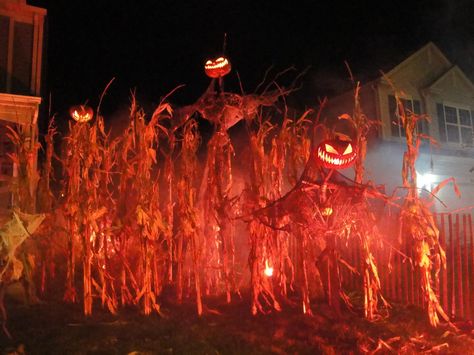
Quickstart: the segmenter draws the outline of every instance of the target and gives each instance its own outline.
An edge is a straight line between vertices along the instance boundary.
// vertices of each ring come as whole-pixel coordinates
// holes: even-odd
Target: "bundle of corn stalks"
[[[205,268],[206,273],[205,280],[205,290],[206,294],[214,293],[223,286],[225,288],[227,302],[231,302],[231,294],[235,289],[235,278],[233,273],[234,253],[234,204],[231,194],[233,181],[232,168],[233,147],[228,133],[222,126],[218,126],[208,144],[208,149],[204,175],[202,183],[200,201],[204,207],[203,220],[207,222],[204,229],[205,241],[205,247],[207,264]]]
[[[253,315],[259,312],[266,313],[261,301],[276,310],[281,310],[280,306],[274,294],[273,283],[271,278],[275,262],[279,259],[276,248],[276,243],[277,231],[274,231],[255,219],[251,219],[248,224],[251,249],[249,256],[249,266],[251,274],[251,310]],[[257,210],[265,206],[265,197],[278,191],[271,191],[271,177],[267,173],[272,166],[269,154],[265,152],[265,139],[273,127],[268,121],[263,122],[259,121],[258,130],[250,133],[250,142],[251,156],[250,183],[246,189],[245,201],[243,210]],[[275,164],[281,164],[281,162],[276,161]],[[283,270],[277,271],[281,274]]]
[[[160,104],[155,111],[150,121],[146,124],[144,112],[137,108],[134,100],[130,112],[130,124],[123,136],[118,166],[120,167],[119,202],[120,210],[118,214],[121,223],[118,241],[119,248],[115,250],[121,261],[121,283],[122,303],[141,303],[144,314],[149,314],[154,310],[160,313],[160,309],[157,299],[164,284],[165,263],[167,255],[163,248],[164,243],[168,238],[170,227],[166,222],[161,212],[158,172],[156,168],[158,154],[159,132],[166,130],[160,123],[161,119],[171,116],[171,107],[166,104]],[[131,297],[130,287],[135,291],[135,296]]]
[[[258,129],[250,134],[251,159],[252,165],[249,185],[247,189],[247,203],[246,208],[254,211],[254,218],[249,221],[249,231],[251,239],[251,251],[249,260],[252,280],[252,312],[265,312],[261,300],[278,311],[280,307],[278,299],[288,302],[288,290],[293,291],[295,278],[300,289],[302,301],[302,311],[311,314],[309,289],[311,277],[315,283],[320,282],[311,263],[321,246],[320,240],[313,237],[305,222],[312,218],[304,214],[304,205],[295,206],[308,201],[296,201],[303,196],[297,186],[283,197],[283,179],[285,171],[287,180],[291,183],[301,171],[310,154],[310,139],[307,134],[312,124],[306,118],[310,112],[305,112],[300,118],[295,120],[285,117],[282,127],[279,131],[267,121],[259,122]],[[271,139],[267,138],[272,130],[277,131]],[[266,150],[267,145],[272,148]]]
[[[194,277],[194,284],[196,296],[197,315],[201,315],[203,311],[202,301],[201,280],[203,276],[202,267],[206,265],[203,260],[204,239],[200,229],[202,225],[197,207],[197,188],[196,184],[198,167],[197,160],[197,152],[200,142],[200,138],[196,121],[192,119],[187,121],[183,127],[181,141],[180,168],[176,191],[177,199],[177,219],[179,224],[175,242],[177,269],[177,296],[179,303],[183,299],[183,294],[185,271],[187,267],[190,271],[189,278]]]
[[[37,265],[41,270],[41,279],[40,290],[43,295],[46,291],[47,287],[47,282],[55,277],[56,257],[60,252],[55,246],[59,245],[58,239],[62,239],[62,233],[67,232],[64,227],[64,223],[59,223],[58,217],[53,214],[57,206],[55,197],[51,187],[51,183],[54,179],[53,158],[59,159],[54,152],[54,138],[58,133],[55,126],[55,119],[52,117],[48,126],[48,130],[45,136],[44,159],[42,167],[40,180],[38,185],[37,204],[37,210],[46,214],[46,218],[41,229],[41,234],[38,240],[38,247],[39,259]]]
[[[37,186],[40,178],[36,165],[36,158],[39,146],[35,139],[35,134],[36,128],[32,125],[18,125],[17,129],[7,126],[8,131],[7,135],[15,148],[15,152],[11,154],[6,154],[9,156],[17,170],[11,184],[11,190],[13,194],[13,199],[15,204],[21,211],[31,213],[35,210]]]
[[[363,262],[362,267],[364,298],[364,309],[365,317],[369,320],[373,320],[379,317],[379,301],[381,301],[386,310],[389,306],[388,303],[381,294],[381,285],[375,260],[372,249],[380,234],[377,228],[376,219],[368,203],[368,199],[364,199],[364,203],[360,206],[359,213],[359,217],[354,224],[353,234],[358,237]],[[356,83],[354,90],[354,108],[352,116],[346,115],[339,117],[350,121],[355,128],[355,138],[354,140],[357,151],[357,155],[354,167],[354,182],[359,185],[363,184],[364,174],[364,167],[367,151],[367,143],[369,132],[381,122],[374,120],[370,120],[364,113],[360,104],[359,83]],[[384,199],[382,195],[373,190],[373,197],[378,197]]]
[[[75,276],[77,259],[75,254],[80,250],[79,254],[82,264],[83,286],[83,296],[84,313],[89,316],[92,312],[93,286],[92,266],[94,261],[93,245],[97,237],[101,232],[99,228],[99,219],[105,215],[106,209],[99,197],[99,192],[98,188],[101,184],[102,173],[101,168],[102,161],[101,150],[103,144],[102,133],[98,127],[99,118],[94,125],[90,126],[86,123],[70,124],[70,134],[65,139],[67,146],[65,155],[62,159],[64,173],[65,193],[65,202],[63,206],[68,220],[68,253],[67,286],[64,298],[68,301],[74,302],[76,298]]]
[[[447,322],[450,320],[441,306],[433,286],[435,281],[432,276],[439,277],[439,270],[446,267],[446,254],[439,241],[439,231],[436,225],[433,215],[429,209],[430,205],[421,199],[418,192],[415,165],[419,152],[419,148],[423,139],[427,139],[434,144],[432,138],[417,131],[418,121],[430,119],[423,115],[418,115],[406,109],[397,94],[396,98],[397,108],[397,114],[400,118],[406,135],[406,145],[407,149],[403,156],[402,175],[403,185],[407,191],[400,213],[400,234],[399,239],[408,237],[409,243],[413,250],[415,267],[419,269],[420,283],[430,323],[435,327],[440,324],[439,315]],[[433,191],[433,195],[449,181],[453,181],[455,192],[460,195],[453,177],[441,183]]]

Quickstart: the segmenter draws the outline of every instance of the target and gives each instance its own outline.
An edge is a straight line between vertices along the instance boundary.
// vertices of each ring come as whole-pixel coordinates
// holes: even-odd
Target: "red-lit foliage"
[[[261,108],[270,108],[291,91],[265,91],[261,94],[241,95],[225,92],[216,93],[212,85],[195,103],[181,108],[173,108],[163,100],[148,120],[133,98],[126,128],[113,138],[105,131],[103,118],[98,113],[92,125],[70,123],[59,158],[62,176],[56,193],[52,189],[55,128],[51,125],[46,138],[46,155],[40,179],[29,158],[36,147],[25,148],[20,136],[11,136],[19,150],[14,157],[20,169],[21,183],[16,184],[15,193],[22,209],[33,211],[31,203],[39,179],[38,208],[48,216],[37,236],[42,246],[33,251],[39,256],[29,279],[40,279],[40,291],[46,293],[52,284],[64,284],[64,301],[82,302],[85,315],[91,315],[97,302],[114,314],[120,307],[135,306],[144,314],[161,313],[160,298],[170,288],[179,304],[187,298],[194,300],[199,315],[206,311],[206,297],[224,294],[228,303],[240,295],[240,289],[250,275],[251,310],[253,314],[278,310],[297,299],[303,313],[312,314],[312,298],[324,295],[336,314],[341,314],[344,306],[351,307],[351,301],[342,285],[345,275],[357,276],[364,294],[365,317],[373,321],[382,315],[380,305],[387,309],[372,249],[382,238],[370,203],[375,200],[391,205],[393,201],[363,179],[367,134],[373,123],[361,113],[356,86],[354,113],[338,118],[353,126],[355,134],[349,139],[324,127],[311,110],[296,119],[285,114],[280,126]],[[416,149],[410,130],[414,124],[407,118],[408,152],[405,156],[403,178],[409,194],[401,209],[401,234],[412,241],[432,324],[437,325],[436,313],[444,316],[432,288],[432,264],[429,257],[434,252],[442,262],[445,254],[437,241],[437,231],[428,208],[417,197],[412,175]],[[248,136],[237,153],[228,129],[245,118]],[[212,123],[214,131],[203,150],[196,115]],[[343,246],[351,244],[363,260],[362,265],[351,265],[342,255]],[[345,179],[337,170],[354,165],[355,181]],[[241,254],[247,254],[247,261],[242,264]],[[319,133],[321,144],[312,141]]]

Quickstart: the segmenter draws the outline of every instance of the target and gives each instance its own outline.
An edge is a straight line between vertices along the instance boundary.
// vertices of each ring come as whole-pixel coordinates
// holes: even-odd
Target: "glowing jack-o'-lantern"
[[[343,169],[348,167],[352,165],[355,161],[356,155],[356,151],[352,141],[339,140],[338,138],[334,140],[326,140],[319,144],[317,151],[317,158],[321,165],[326,168],[333,169]]]
[[[90,121],[93,117],[94,112],[92,108],[86,105],[75,105],[70,108],[69,113],[71,117],[72,118],[76,121],[82,123],[84,123]]]
[[[228,59],[224,57],[219,57],[216,59],[212,60],[208,60],[205,64],[205,72],[208,77],[213,78],[219,78],[224,76],[228,74],[231,70],[231,65]]]

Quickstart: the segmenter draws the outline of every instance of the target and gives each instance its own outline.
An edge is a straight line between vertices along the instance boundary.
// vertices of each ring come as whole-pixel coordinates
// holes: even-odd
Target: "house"
[[[366,178],[379,184],[384,183],[388,192],[402,185],[401,170],[403,154],[406,148],[404,133],[399,123],[394,92],[401,98],[406,110],[429,116],[432,121],[420,123],[417,128],[419,132],[429,135],[438,142],[438,146],[423,143],[416,166],[418,175],[417,182],[420,188],[430,190],[439,183],[450,177],[454,177],[463,197],[458,198],[449,184],[437,195],[441,202],[436,202],[434,209],[438,211],[459,209],[474,205],[474,155],[473,134],[474,112],[474,85],[458,66],[453,64],[434,43],[430,42],[379,77],[361,84],[360,100],[364,113],[371,119],[378,119],[381,123],[378,133],[378,139],[372,139],[369,145],[366,168]],[[346,112],[352,113],[353,105],[353,92],[351,91],[329,100],[328,113],[334,117]]]
[[[44,29],[46,10],[38,7],[27,5],[25,0],[0,0],[0,210],[9,207],[12,203],[7,182],[15,172],[15,168],[6,154],[11,153],[13,147],[6,136],[7,125],[19,125],[29,138],[30,144],[37,142],[37,122],[41,97],[41,81],[44,44]]]

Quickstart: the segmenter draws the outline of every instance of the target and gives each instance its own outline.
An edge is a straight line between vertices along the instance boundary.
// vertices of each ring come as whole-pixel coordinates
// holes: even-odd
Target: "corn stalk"
[[[195,120],[190,120],[183,126],[180,166],[180,176],[177,185],[177,213],[179,222],[179,230],[176,235],[177,243],[177,256],[176,258],[178,265],[177,281],[178,285],[177,289],[178,301],[182,300],[184,271],[185,265],[186,255],[189,251],[191,255],[192,263],[191,267],[194,278],[194,285],[196,296],[197,315],[201,315],[203,311],[202,302],[201,280],[202,252],[203,243],[202,236],[200,232],[200,223],[198,210],[196,205],[197,191],[195,184],[197,176],[197,158],[196,154],[200,143],[200,137]]]
[[[407,112],[398,96],[396,96],[397,110],[406,134],[406,150],[403,157],[402,174],[403,185],[408,191],[403,203],[400,215],[400,229],[401,237],[408,239],[413,250],[415,266],[419,269],[420,282],[430,324],[435,327],[440,324],[439,315],[447,322],[450,320],[442,308],[433,286],[433,272],[438,277],[440,269],[446,267],[446,254],[439,241],[439,231],[435,223],[433,215],[420,199],[417,188],[415,164],[418,157],[419,148],[423,138],[430,139],[416,131],[418,121],[427,117],[417,115],[412,112]]]

